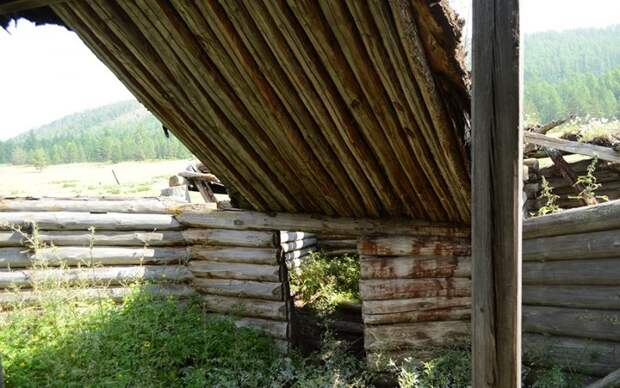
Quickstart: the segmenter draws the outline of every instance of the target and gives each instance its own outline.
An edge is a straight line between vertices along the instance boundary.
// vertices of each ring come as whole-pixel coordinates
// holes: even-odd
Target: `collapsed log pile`
[[[573,185],[566,180],[557,166],[553,165],[538,170],[535,177],[532,177],[524,186],[524,190],[527,194],[527,207],[531,212],[535,212],[545,204],[545,199],[540,197],[542,177],[545,177],[554,194],[561,196],[557,201],[557,205],[563,209],[569,209],[584,206],[584,202],[577,198],[578,192]],[[598,196],[605,196],[610,200],[620,199],[620,163],[609,162],[602,160],[598,160],[596,169],[593,174],[601,185],[594,193]],[[588,167],[592,162],[591,158],[571,163],[568,166],[576,176],[586,176]]]
[[[585,374],[603,376],[617,369],[620,364],[620,245],[620,200],[598,205],[530,219],[524,222],[523,262],[523,345],[526,352],[537,354],[544,352],[545,356],[542,360],[550,365],[563,365]]]
[[[362,237],[358,244],[361,268],[360,292],[362,299],[362,311],[365,328],[365,347],[371,366],[382,356],[397,359],[410,355],[412,351],[437,346],[442,346],[467,337],[470,331],[471,301],[471,251],[469,237],[431,236],[396,236],[392,237]]]

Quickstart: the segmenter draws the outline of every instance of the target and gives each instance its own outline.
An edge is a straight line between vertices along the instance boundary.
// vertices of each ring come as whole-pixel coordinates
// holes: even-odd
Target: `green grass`
[[[332,258],[328,257],[319,252],[312,252],[309,257],[304,258],[298,271],[291,271],[290,278],[291,290],[302,300],[321,313],[329,313],[340,304],[345,302],[356,303],[360,302],[359,288],[360,270],[359,260],[357,256],[347,256]]]

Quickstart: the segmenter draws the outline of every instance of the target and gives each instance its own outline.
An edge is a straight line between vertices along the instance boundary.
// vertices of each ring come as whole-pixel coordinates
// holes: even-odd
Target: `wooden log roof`
[[[52,13],[75,32],[153,114],[226,184],[235,188],[254,210],[316,213],[341,216],[404,217],[425,220],[469,223],[470,211],[469,165],[465,139],[469,120],[469,87],[460,44],[460,23],[444,0],[341,0],[124,0],[50,1]]]

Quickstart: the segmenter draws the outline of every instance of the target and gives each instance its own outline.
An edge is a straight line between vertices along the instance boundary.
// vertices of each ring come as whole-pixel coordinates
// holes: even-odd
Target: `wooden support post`
[[[519,8],[519,0],[473,0],[473,104],[472,108],[473,208],[472,230],[473,288],[472,354],[473,366],[472,386],[478,388],[492,387],[503,388],[516,388],[521,386],[521,188],[522,184],[521,83]]]

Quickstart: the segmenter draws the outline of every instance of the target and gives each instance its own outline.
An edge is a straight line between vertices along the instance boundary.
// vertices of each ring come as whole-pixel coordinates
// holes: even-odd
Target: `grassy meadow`
[[[161,190],[168,187],[168,178],[185,169],[192,160],[158,160],[154,161],[138,161],[114,163],[79,163],[52,165],[39,169],[33,166],[0,164],[0,196],[48,196],[63,197],[86,196],[134,196],[139,197],[158,196]],[[192,202],[200,202],[200,195],[192,192]],[[119,185],[115,180],[114,173],[118,179]]]

